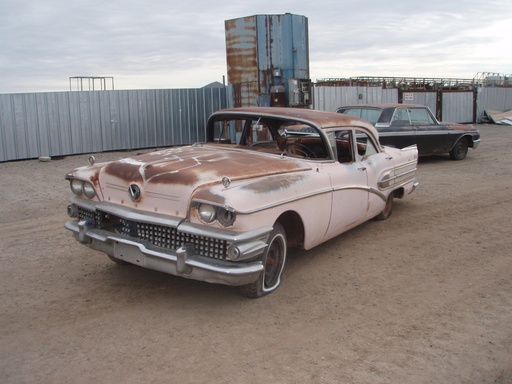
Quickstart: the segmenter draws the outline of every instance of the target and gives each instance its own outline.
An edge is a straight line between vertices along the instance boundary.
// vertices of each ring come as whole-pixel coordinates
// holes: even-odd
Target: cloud
[[[485,2],[485,10],[479,1],[464,0],[460,2],[400,0],[390,2],[379,0],[347,1],[319,0],[315,3],[286,0],[279,2],[264,0],[248,3],[222,0],[169,3],[165,1],[151,0],[143,2],[131,0],[73,2],[61,0],[20,0],[0,5],[0,93],[68,90],[70,76],[114,76],[118,89],[199,87],[214,81],[220,81],[226,72],[224,20],[259,14],[280,14],[288,12],[308,17],[309,28],[310,72],[312,79],[360,76],[472,77],[479,71],[512,73],[512,54],[509,49],[509,26],[512,21],[512,4],[509,0]]]

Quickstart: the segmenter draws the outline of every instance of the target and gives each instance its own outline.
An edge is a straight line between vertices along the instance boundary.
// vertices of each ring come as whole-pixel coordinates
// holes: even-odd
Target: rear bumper
[[[175,250],[165,250],[165,252],[149,248],[137,239],[133,239],[100,229],[95,228],[86,220],[71,220],[65,223],[65,228],[73,232],[74,236],[77,240],[93,249],[103,252],[117,259],[145,268],[191,279],[213,283],[235,286],[245,285],[256,281],[263,270],[262,257],[256,257],[257,261],[240,262],[220,260],[195,254],[194,244],[186,244]],[[248,245],[252,245],[252,254],[257,256],[266,252],[266,243],[261,241],[261,232],[259,239],[251,239],[245,243],[247,249]]]

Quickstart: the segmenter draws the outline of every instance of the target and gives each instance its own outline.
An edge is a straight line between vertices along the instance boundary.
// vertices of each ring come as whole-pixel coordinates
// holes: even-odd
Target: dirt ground
[[[437,383],[512,383],[512,127],[481,125],[482,143],[461,162],[451,161],[448,156],[421,158],[418,171],[420,185],[415,193],[397,202],[390,220],[369,222],[310,251],[293,251],[285,267],[283,285],[274,293],[257,301],[241,297],[236,288],[187,280],[132,266],[117,266],[104,255],[80,245],[64,227],[69,189],[63,175],[76,166],[86,165],[87,154],[42,163],[37,160],[1,163],[0,244],[0,383],[12,383]],[[131,152],[97,153],[98,162],[129,156]]]

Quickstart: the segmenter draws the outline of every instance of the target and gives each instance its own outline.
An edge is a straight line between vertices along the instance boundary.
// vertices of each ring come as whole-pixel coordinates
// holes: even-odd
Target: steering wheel
[[[283,154],[285,152],[292,155],[297,154],[307,158],[316,158],[316,156],[313,151],[306,146],[300,143],[298,143],[293,142],[285,145],[285,146],[283,150]]]

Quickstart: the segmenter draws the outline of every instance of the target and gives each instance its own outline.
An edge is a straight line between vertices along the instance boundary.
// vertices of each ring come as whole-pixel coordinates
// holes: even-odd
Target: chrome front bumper
[[[71,220],[65,223],[65,228],[73,232],[75,238],[80,242],[87,245],[93,249],[103,252],[115,258],[131,264],[181,277],[202,281],[233,286],[238,286],[248,284],[257,280],[263,270],[262,258],[256,257],[266,251],[267,243],[261,241],[261,237],[266,235],[267,229],[256,231],[254,237],[243,234],[242,248],[249,249],[251,253],[258,261],[226,261],[198,255],[194,251],[194,244],[186,244],[175,250],[166,250],[162,252],[154,249],[150,249],[135,239],[130,239],[111,232],[95,228],[86,220]],[[237,238],[233,238],[233,243],[237,243]]]

